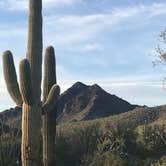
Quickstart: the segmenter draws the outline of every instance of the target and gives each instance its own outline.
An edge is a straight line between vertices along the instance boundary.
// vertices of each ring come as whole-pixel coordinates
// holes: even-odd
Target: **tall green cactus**
[[[54,146],[55,136],[55,128],[56,122],[55,111],[55,107],[60,91],[59,85],[56,85],[55,62],[54,51],[53,47],[48,47],[46,52],[45,65],[44,87],[44,91],[43,104],[41,101],[41,88],[42,66],[42,46],[43,48],[42,39],[42,0],[29,0],[29,19],[28,38],[27,55],[27,59],[22,60],[20,63],[20,88],[17,79],[17,77],[12,54],[10,51],[5,51],[3,55],[3,61],[4,75],[8,91],[12,98],[18,106],[22,106],[22,144],[21,148],[22,156],[22,166],[37,166],[41,164],[40,144],[41,128],[41,118],[43,112],[43,157],[44,165],[48,166],[48,161],[53,161],[54,156],[54,149],[50,146]],[[48,151],[48,147],[52,148]],[[49,153],[51,157],[47,157]]]

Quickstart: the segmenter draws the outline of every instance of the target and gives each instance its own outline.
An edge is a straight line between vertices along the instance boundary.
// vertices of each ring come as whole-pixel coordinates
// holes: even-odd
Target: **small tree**
[[[162,31],[161,32],[159,36],[159,41],[160,43],[155,50],[155,56],[156,58],[153,62],[154,65],[162,64],[166,64],[166,50],[165,46],[166,42],[166,29]]]

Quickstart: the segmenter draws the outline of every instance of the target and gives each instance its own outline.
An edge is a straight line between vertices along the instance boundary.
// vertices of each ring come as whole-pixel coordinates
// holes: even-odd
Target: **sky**
[[[58,84],[61,86],[62,92],[74,84],[75,82],[80,81],[88,85],[97,84],[110,93],[118,96],[128,101],[133,104],[152,106],[166,104],[166,90],[162,79],[166,76],[166,66],[163,65],[154,67],[151,62],[154,60],[155,49],[160,42],[158,37],[161,31],[166,28],[166,0],[87,0],[43,0],[43,30],[44,48],[50,45],[55,46],[57,66],[57,74]],[[20,60],[26,56],[27,34],[28,0],[0,0],[0,53],[8,49],[12,51],[18,74],[18,67]],[[0,110],[2,110],[15,106],[7,92],[3,77],[2,64],[2,58],[0,58]]]

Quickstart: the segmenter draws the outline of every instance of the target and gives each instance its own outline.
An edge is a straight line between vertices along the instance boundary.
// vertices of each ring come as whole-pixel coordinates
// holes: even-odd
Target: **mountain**
[[[63,93],[61,95],[58,101],[57,106],[58,110],[57,115],[57,119],[59,123],[64,122],[71,122],[75,121],[88,120],[105,117],[125,112],[132,110],[137,107],[136,105],[132,105],[126,101],[114,95],[112,95],[108,93],[99,86],[97,84],[91,85],[93,86],[88,86],[80,82],[76,82],[73,86]],[[11,118],[14,123],[16,120],[21,118],[21,109],[17,107],[16,108],[10,109],[0,113],[0,119],[11,123]]]
[[[126,101],[114,95],[112,95],[108,93],[99,86],[97,84],[91,85],[93,86],[88,86],[80,82],[77,82],[60,96],[57,107],[58,107],[58,120],[59,122],[70,121],[91,120],[92,119],[101,118],[121,113],[126,112],[130,110],[132,110],[138,106],[136,105],[132,105]]]

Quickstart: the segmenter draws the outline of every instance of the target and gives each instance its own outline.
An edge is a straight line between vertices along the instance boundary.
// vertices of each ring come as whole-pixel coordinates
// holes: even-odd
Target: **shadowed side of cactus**
[[[42,120],[43,126],[42,130],[43,138],[43,160],[44,166],[50,166],[55,165],[55,146],[56,126],[56,103],[60,93],[60,89],[58,85],[56,85],[56,74],[55,57],[54,48],[51,46],[46,49],[45,60],[44,64],[45,64],[44,74],[43,91],[43,115]]]

